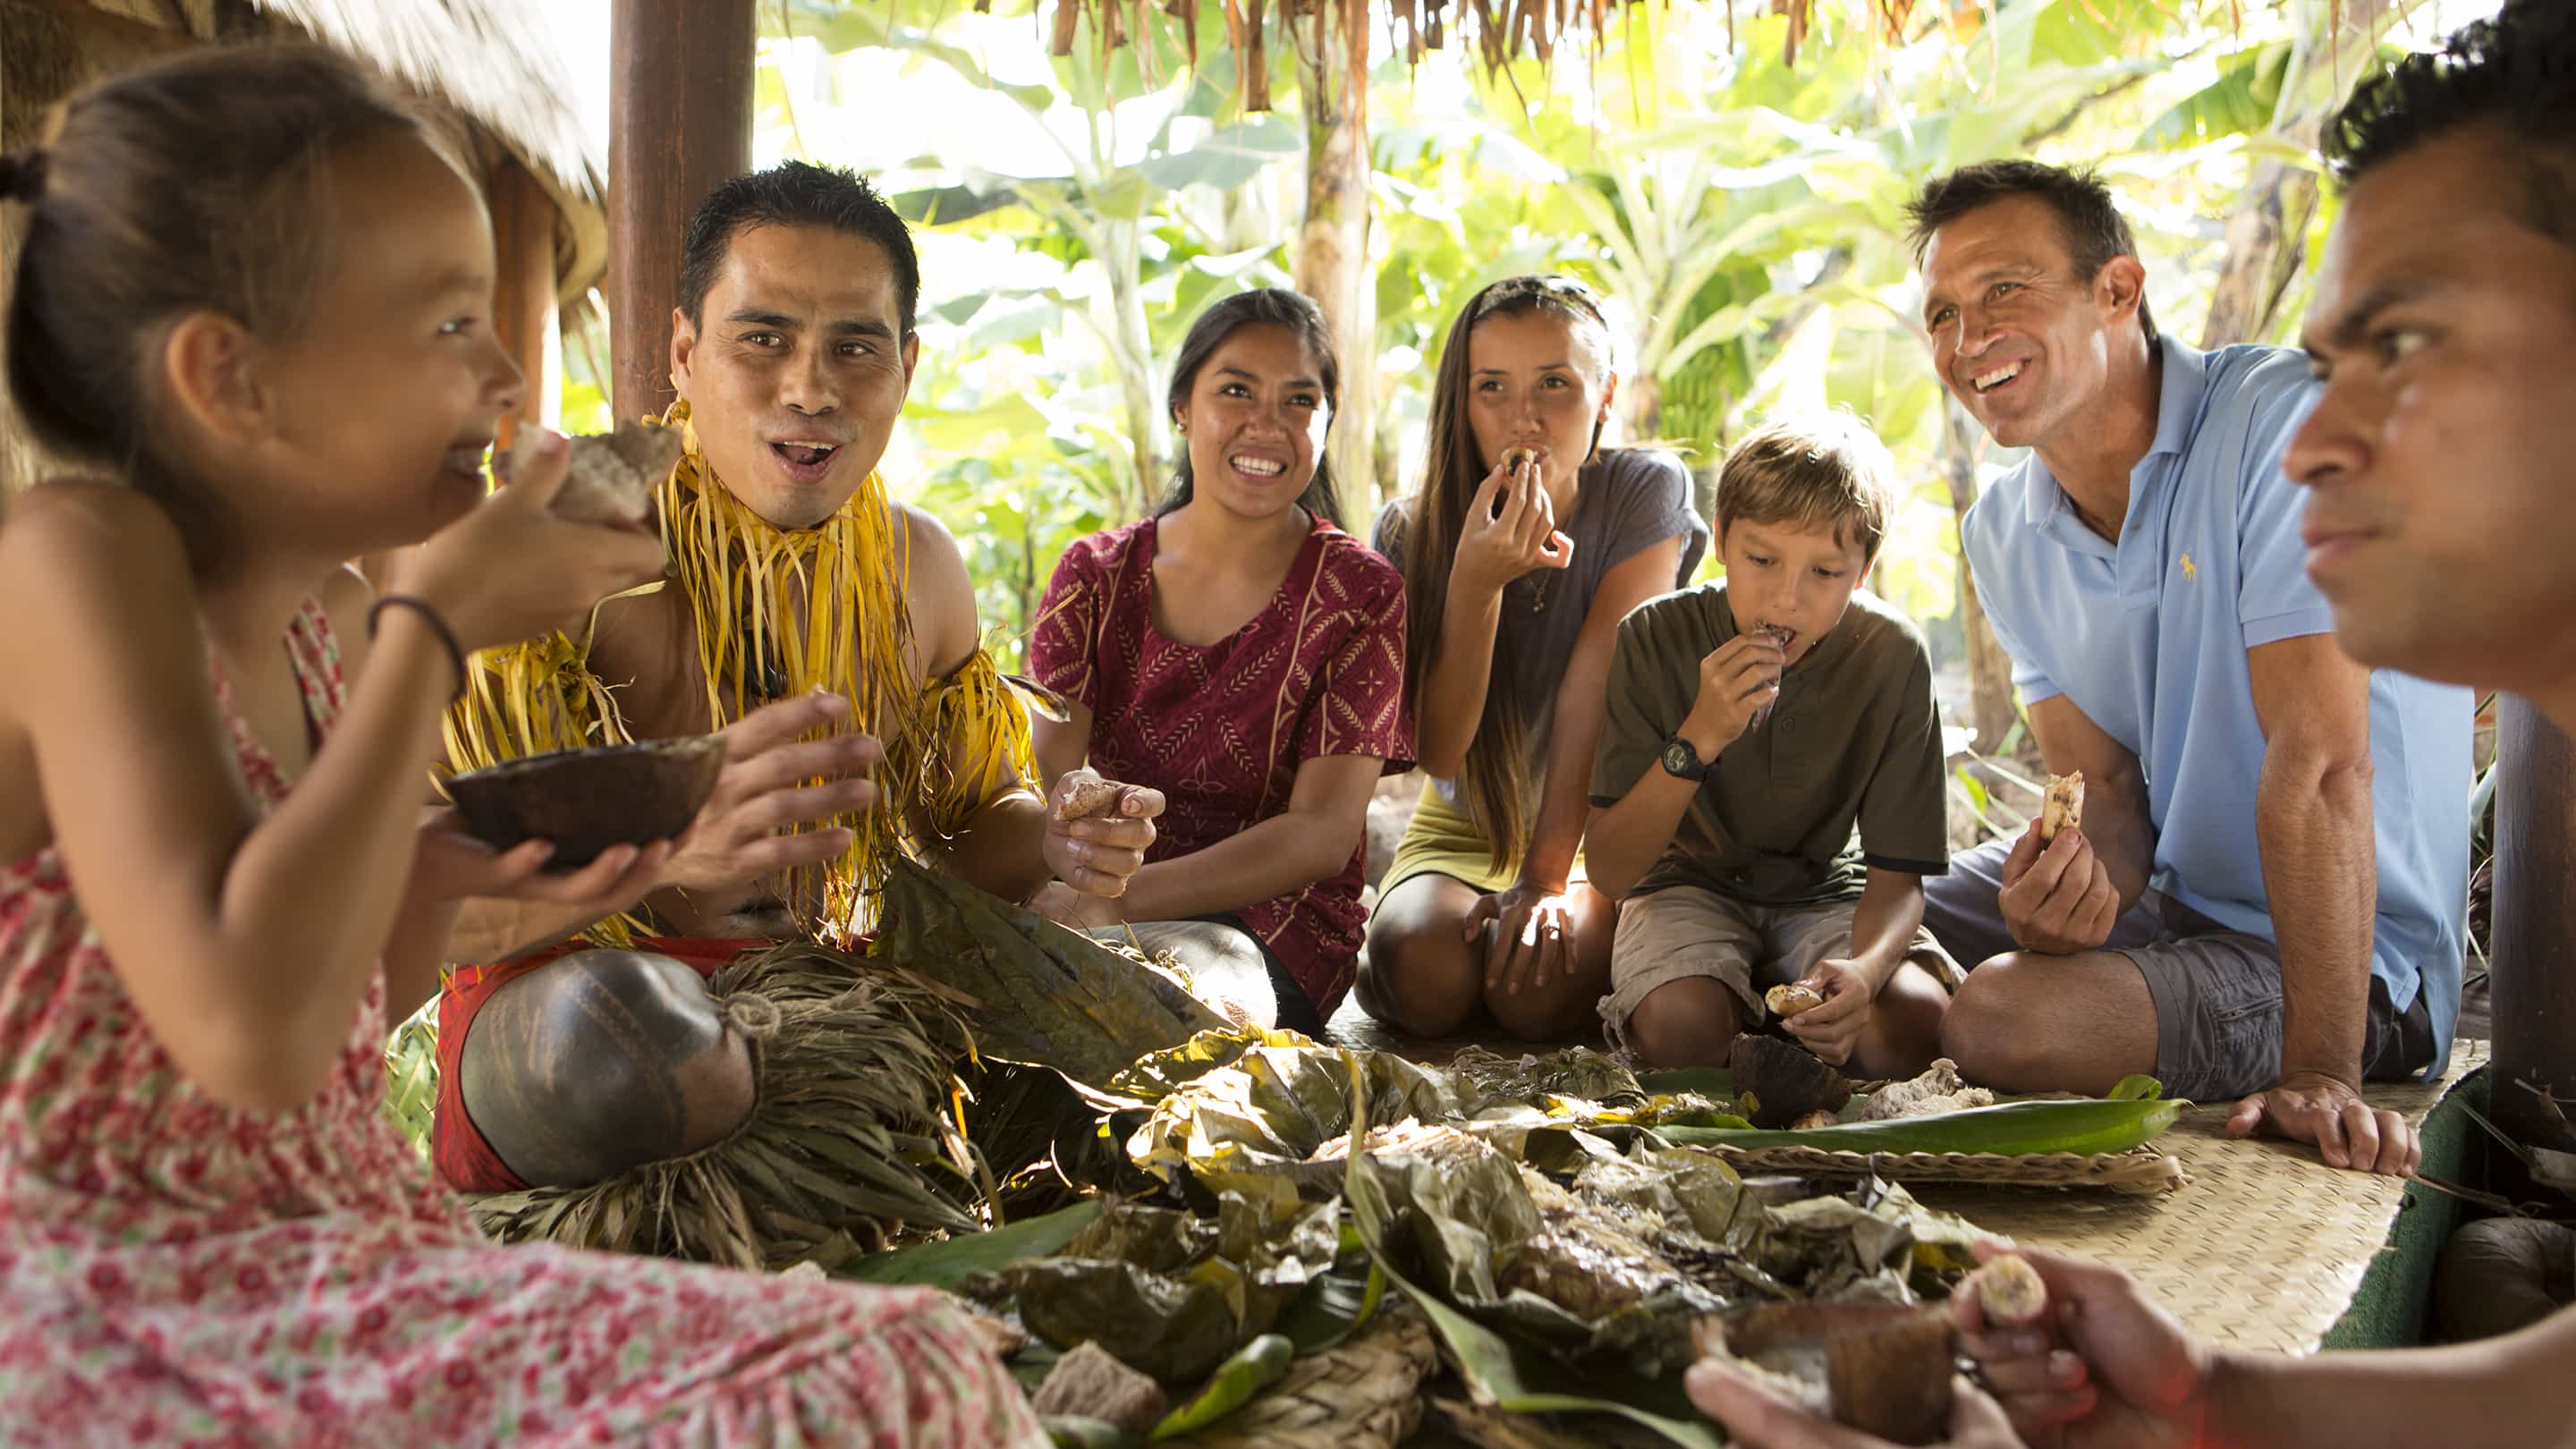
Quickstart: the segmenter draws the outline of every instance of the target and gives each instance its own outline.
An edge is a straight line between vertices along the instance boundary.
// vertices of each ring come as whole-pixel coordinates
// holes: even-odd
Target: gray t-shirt
[[[1868,867],[1918,875],[1941,875],[1948,869],[1945,756],[1925,641],[1911,621],[1876,595],[1860,590],[1841,619],[1785,676],[1771,717],[1722,750],[1668,845],[1633,894],[1687,884],[1760,905],[1799,906],[1852,898],[1862,890]],[[1622,623],[1613,659],[1591,790],[1595,807],[1615,806],[1647,774],[1694,704],[1701,660],[1739,633],[1721,580],[1658,598],[1640,607]]]
[[[1510,659],[1510,704],[1525,724],[1531,755],[1526,776],[1532,783],[1531,810],[1543,785],[1555,699],[1595,595],[1608,571],[1644,549],[1676,536],[1683,542],[1674,587],[1686,585],[1706,553],[1711,531],[1694,510],[1691,474],[1676,455],[1657,449],[1618,449],[1601,452],[1580,472],[1574,516],[1558,524],[1573,543],[1571,562],[1562,570],[1536,570],[1505,587],[1495,645],[1497,660]],[[1410,498],[1391,501],[1376,519],[1372,545],[1401,568]],[[1453,806],[1459,803],[1453,781],[1438,786]]]

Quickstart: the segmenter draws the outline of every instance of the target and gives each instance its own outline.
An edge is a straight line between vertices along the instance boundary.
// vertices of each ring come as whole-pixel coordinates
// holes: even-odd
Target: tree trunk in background
[[[1971,683],[1971,722],[1975,748],[1982,754],[1997,754],[2017,721],[2010,661],[1987,619],[1964,551],[1963,532],[1958,548],[1957,581],[1960,617],[1966,642]],[[1963,530],[1966,514],[1977,497],[1972,423],[1957,402],[1945,394],[1943,400],[1943,470],[1953,503],[1954,516]]]
[[[1340,362],[1339,412],[1333,421],[1329,457],[1345,524],[1364,532],[1379,491],[1374,437],[1377,411],[1374,278],[1368,255],[1372,165],[1366,110],[1369,35],[1365,7],[1357,0],[1345,0],[1318,14],[1319,33],[1327,17],[1339,13],[1339,25],[1331,33],[1340,45],[1319,44],[1311,60],[1301,59],[1301,102],[1307,137],[1307,203],[1296,251],[1294,274],[1297,288],[1318,302],[1331,330]]]
[[[671,324],[685,226],[697,206],[714,186],[751,168],[754,26],[751,0],[615,0],[612,11],[610,154],[608,188],[613,406],[620,420],[660,411],[673,397],[669,376]]]
[[[2226,262],[2215,288],[2199,347],[2208,350],[2238,343],[2264,340],[2273,326],[2282,296],[2304,262],[2307,231],[2318,209],[2319,185],[2315,171],[2268,159],[2257,166],[2244,200],[2232,211],[2228,224]],[[2319,131],[2319,118],[2309,115],[2290,137],[2305,147],[2314,145]]]
[[[2562,1109],[2576,1114],[2576,917],[2564,905],[2569,880],[2576,879],[2576,800],[2569,787],[2576,774],[2576,748],[2527,701],[2509,694],[2498,699],[2499,784],[2494,858],[2493,939],[2490,955],[2494,1056],[2493,1117],[2507,1137],[2558,1154],[2576,1153],[2576,1135]],[[2539,1176],[2567,1180],[2576,1159],[2540,1163]]]

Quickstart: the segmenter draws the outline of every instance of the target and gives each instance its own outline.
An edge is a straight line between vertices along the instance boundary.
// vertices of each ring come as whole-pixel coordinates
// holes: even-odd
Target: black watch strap
[[[1714,760],[1702,760],[1689,741],[1677,734],[1667,740],[1658,759],[1661,766],[1667,773],[1684,780],[1698,783],[1706,780],[1713,767]]]

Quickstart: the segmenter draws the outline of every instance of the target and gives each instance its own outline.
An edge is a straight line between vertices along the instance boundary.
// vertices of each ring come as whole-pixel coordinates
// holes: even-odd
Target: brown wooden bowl
[[[503,851],[530,839],[549,839],[557,847],[543,869],[554,874],[578,869],[616,845],[649,843],[678,836],[689,826],[712,792],[726,755],[725,739],[714,735],[549,752],[458,775],[446,780],[446,790],[477,839]]]

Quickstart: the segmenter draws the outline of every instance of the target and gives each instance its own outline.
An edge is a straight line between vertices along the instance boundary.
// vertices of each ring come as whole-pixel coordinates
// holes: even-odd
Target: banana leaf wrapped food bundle
[[[1643,1076],[1589,1050],[1513,1058],[1472,1050],[1441,1070],[1388,1054],[1324,1047],[1289,1033],[1220,1029],[1140,1059],[1101,1090],[1147,1200],[1113,1204],[1077,1252],[1004,1265],[969,1284],[994,1309],[1017,1314],[1057,1350],[1095,1341],[1176,1392],[1277,1332],[1305,1348],[1319,1322],[1349,1328],[1381,1280],[1399,1285],[1430,1318],[1448,1359],[1482,1404],[1618,1412],[1684,1444],[1714,1442],[1680,1399],[1678,1370],[1697,1354],[1700,1325],[1754,1308],[1819,1306],[1912,1325],[1971,1268],[1979,1231],[1875,1180],[1837,1192],[1789,1178],[1749,1184],[1718,1156],[1678,1145],[1689,1138],[1750,1133],[1725,1075]],[[2028,1149],[2063,1128],[2117,1150],[2109,1134],[2154,1135],[2173,1110],[2144,1098],[2132,1101],[2010,1104],[2039,1111],[2006,1123]],[[1938,1133],[1945,1117],[1858,1121],[1872,1109],[1955,1097],[1956,1073],[1940,1071],[1852,1097],[1831,1133]],[[1941,1345],[1897,1331],[1893,1341],[1941,1358]],[[1816,1356],[1815,1403],[1829,1405],[1823,1355]]]

